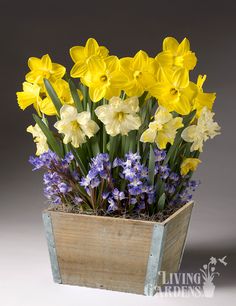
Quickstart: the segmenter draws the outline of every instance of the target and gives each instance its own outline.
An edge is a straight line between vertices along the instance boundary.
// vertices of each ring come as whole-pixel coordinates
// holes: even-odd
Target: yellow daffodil
[[[127,82],[127,78],[125,74],[120,71],[120,65],[119,60],[116,56],[112,56],[108,57],[104,60],[98,57],[94,56],[88,60],[88,69],[87,71],[81,80],[82,83],[89,87],[89,93],[90,99],[94,102],[98,102],[104,97],[109,100],[111,97],[120,95],[121,90]]]
[[[119,134],[124,135],[128,135],[129,131],[133,130],[137,130],[141,124],[141,120],[137,113],[139,110],[139,101],[137,97],[133,97],[123,100],[118,97],[113,97],[109,100],[109,104],[100,106],[95,109],[95,112],[100,121],[104,123],[107,133],[112,136],[115,136]]]
[[[69,85],[65,80],[61,79],[59,79],[53,84],[52,85],[58,96],[60,100],[63,105],[66,104],[73,105],[74,103],[69,86]],[[57,113],[54,105],[49,96],[48,96],[42,100],[40,104],[40,108],[41,112],[45,114],[50,116],[52,115],[56,115]],[[83,98],[82,94],[80,90],[77,90],[77,91],[81,101]]]
[[[27,129],[26,131],[32,134],[32,135],[34,139],[35,144],[36,142],[36,149],[37,147],[36,155],[38,155],[38,156],[47,151],[48,151],[49,148],[47,143],[47,139],[46,137],[40,128],[36,123],[35,126],[30,125]]]
[[[196,65],[197,59],[195,55],[196,54],[191,51],[190,50],[190,44],[188,39],[184,38],[182,42],[179,44],[177,40],[172,37],[168,37],[164,39],[163,44],[163,52],[159,53],[156,57],[157,62],[163,67],[175,68],[179,68],[180,67],[185,69],[190,70],[194,69],[195,65]]]
[[[184,129],[181,135],[183,139],[187,142],[193,143],[190,149],[191,152],[197,150],[201,151],[202,153],[203,148],[203,144],[207,139],[211,138],[211,139],[215,137],[216,135],[220,134],[220,127],[217,123],[213,121],[214,113],[210,111],[206,106],[202,110],[199,118],[196,125],[192,125]]]
[[[146,91],[155,84],[156,81],[155,76],[157,68],[157,64],[156,64],[154,59],[149,57],[147,53],[141,50],[132,58],[128,57],[123,58],[119,61],[121,62],[121,66],[128,78],[128,81],[124,89],[128,96],[140,96]]]
[[[175,111],[182,115],[186,115],[190,113],[191,109],[191,104],[190,97],[193,90],[189,85],[189,75],[187,70],[182,68],[174,70],[176,71],[167,70],[161,75],[162,80],[156,83],[157,84],[150,89],[151,94],[158,99],[160,105],[168,109],[168,111]]]
[[[97,132],[99,128],[95,121],[91,120],[91,116],[90,112],[86,111],[78,113],[75,107],[70,105],[63,105],[60,110],[60,114],[61,120],[57,121],[54,125],[58,132],[64,134],[63,142],[67,145],[70,141],[74,147],[78,148],[81,144],[86,142],[86,136],[89,138],[93,137]]]
[[[168,110],[163,107],[159,107],[156,112],[154,119],[154,121],[149,124],[149,128],[143,132],[141,136],[140,141],[145,142],[156,143],[159,149],[165,149],[167,145],[167,143],[173,144],[175,139],[176,133],[179,128],[183,127],[182,119],[181,117],[177,117],[173,118],[172,114],[168,112]]]
[[[196,115],[199,117],[202,109],[206,106],[209,110],[212,110],[213,104],[215,100],[216,96],[216,94],[214,93],[204,93],[202,88],[204,83],[206,79],[206,75],[202,76],[203,75],[199,75],[198,78],[196,86],[193,82],[192,84],[196,87],[196,92],[197,92],[196,96],[193,100],[192,105],[193,103],[193,109],[196,109],[197,111]]]
[[[32,105],[33,105],[39,115],[40,113],[40,104],[42,101],[41,97],[40,96],[40,91],[41,87],[36,84],[32,84],[27,82],[24,82],[23,85],[23,91],[21,92],[16,92],[18,104],[21,109],[24,110],[28,107]]]
[[[89,38],[86,43],[85,47],[81,46],[75,46],[70,49],[70,53],[71,57],[75,64],[72,69],[71,71],[71,75],[74,79],[75,78],[83,77],[84,75],[87,71],[87,65],[89,58],[93,56],[97,56],[101,58],[102,59],[106,58],[108,55],[109,51],[106,47],[102,46],[99,46],[96,40],[92,38]]]
[[[58,79],[62,78],[64,75],[66,71],[65,67],[59,64],[55,63],[52,62],[50,57],[47,53],[46,55],[42,56],[42,58],[30,57],[28,61],[28,65],[31,71],[26,75],[26,81],[31,83],[35,83],[41,85],[43,84],[43,79],[45,78],[52,82],[54,82]]]
[[[197,158],[185,158],[181,164],[180,169],[181,175],[183,175],[183,176],[188,174],[190,170],[191,171],[195,171],[197,168],[199,164],[200,162],[201,164],[201,160]]]

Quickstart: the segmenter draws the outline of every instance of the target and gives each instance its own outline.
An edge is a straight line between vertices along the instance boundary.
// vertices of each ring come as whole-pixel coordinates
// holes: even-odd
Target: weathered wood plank
[[[178,271],[186,238],[193,202],[191,202],[180,209],[166,220],[161,223],[145,221],[106,217],[90,216],[50,211],[44,212],[44,219],[45,227],[49,228],[47,236],[49,246],[53,245],[53,257],[50,252],[54,280],[66,284],[76,285],[99,288],[150,295],[155,295],[156,287],[162,284],[158,277],[158,271],[165,271],[168,273]],[[59,276],[55,278],[55,271],[59,271]]]
[[[171,273],[178,272],[182,257],[183,249],[185,245],[186,237],[187,233],[192,210],[193,206],[193,202],[190,202],[162,223],[166,226],[166,233],[165,242],[163,246],[163,258],[161,266],[160,271],[165,271],[168,280],[168,274]],[[161,285],[161,280],[159,280],[159,285]]]
[[[45,233],[47,241],[50,260],[53,278],[54,282],[59,283],[63,282],[61,280],[61,279],[56,250],[54,237],[53,230],[50,213],[48,211],[44,211],[42,215],[43,220],[44,224]]]
[[[143,294],[145,278],[154,222],[143,222],[118,218],[107,218],[91,216],[67,214],[51,212],[53,226],[56,244],[58,260],[60,268],[62,281],[63,283],[122,291],[139,293]]]

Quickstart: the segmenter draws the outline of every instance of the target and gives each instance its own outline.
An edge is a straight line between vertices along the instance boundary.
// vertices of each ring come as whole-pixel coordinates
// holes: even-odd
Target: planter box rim
[[[152,221],[139,219],[125,218],[119,217],[99,216],[86,214],[72,213],[67,212],[55,211],[51,209],[45,209],[44,208],[43,213],[52,213],[66,215],[70,215],[83,217],[87,217],[101,220],[101,218],[108,220],[112,220],[110,219],[117,220],[123,220],[129,222],[135,222],[157,224],[163,225],[165,226],[170,220],[174,218],[180,213],[188,207],[194,205],[194,201],[190,201],[184,205],[179,209],[168,217],[168,218],[161,222],[156,221]]]

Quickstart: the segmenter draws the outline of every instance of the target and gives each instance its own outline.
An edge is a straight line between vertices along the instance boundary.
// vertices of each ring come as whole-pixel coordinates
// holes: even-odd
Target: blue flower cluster
[[[48,170],[44,173],[43,180],[45,186],[44,189],[44,194],[51,203],[56,204],[62,204],[63,199],[70,202],[74,200],[76,204],[82,201],[78,196],[73,196],[72,191],[72,182],[77,180],[78,176],[77,172],[71,172],[69,167],[74,157],[71,152],[67,153],[63,159],[61,159],[53,152],[50,150],[37,157],[30,156],[29,161],[33,166],[33,170],[38,170],[42,168]]]
[[[111,163],[109,160],[109,155],[106,153],[101,153],[96,156],[96,157],[92,158],[90,165],[90,169],[86,177],[82,177],[80,181],[80,185],[85,188],[86,192],[91,196],[91,189],[93,189],[99,186],[102,180],[105,180],[110,181],[111,179]]]
[[[116,158],[113,163],[113,168],[121,167],[120,177],[127,182],[127,197],[130,205],[136,205],[136,210],[142,210],[146,208],[146,204],[153,204],[155,197],[154,187],[149,184],[148,177],[148,169],[141,162],[141,157],[138,153],[126,153],[124,160]]]
[[[93,196],[96,195],[95,189],[99,187],[101,195],[101,199],[96,197],[93,201],[101,201],[99,207],[104,207],[109,212],[119,210],[130,209],[131,206],[138,210],[141,210],[145,208],[145,204],[152,204],[154,200],[155,195],[153,187],[148,182],[148,170],[145,166],[141,164],[141,157],[136,153],[130,153],[126,154],[124,159],[116,158],[112,165],[109,159],[109,155],[101,153],[91,160],[90,169],[87,175],[80,180],[80,185],[84,187],[89,196]],[[114,179],[114,173],[118,167],[118,179]]]
[[[79,206],[84,203],[89,205],[93,209],[100,209],[109,213],[116,211],[121,213],[135,211],[148,213],[151,205],[155,204],[158,200],[159,182],[165,193],[167,203],[174,205],[174,204],[185,203],[192,199],[192,193],[200,183],[192,180],[187,176],[183,177],[171,170],[166,160],[166,151],[155,149],[154,152],[155,157],[154,184],[150,184],[148,168],[141,162],[141,156],[137,153],[127,153],[123,159],[117,157],[112,164],[107,153],[101,153],[91,159],[89,166],[89,170],[86,176],[80,177],[77,171],[72,171],[72,162],[75,158],[71,152],[67,153],[63,159],[59,158],[55,153],[50,150],[37,157],[30,156],[29,162],[33,165],[33,170],[37,170],[42,168],[46,170],[43,177],[44,186],[44,193],[50,203],[57,204],[68,203]]]

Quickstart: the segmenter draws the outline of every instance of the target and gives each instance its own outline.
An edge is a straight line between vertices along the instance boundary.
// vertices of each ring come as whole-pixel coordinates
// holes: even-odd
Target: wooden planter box
[[[193,202],[189,202],[163,222],[155,222],[106,217],[91,216],[76,214],[57,212],[47,210],[43,212],[43,217],[51,263],[53,277],[55,282],[59,283],[106,289],[149,295],[155,295],[158,286],[162,285],[158,279],[158,271],[166,271],[167,275],[171,272],[177,272],[180,266],[193,204]]]

